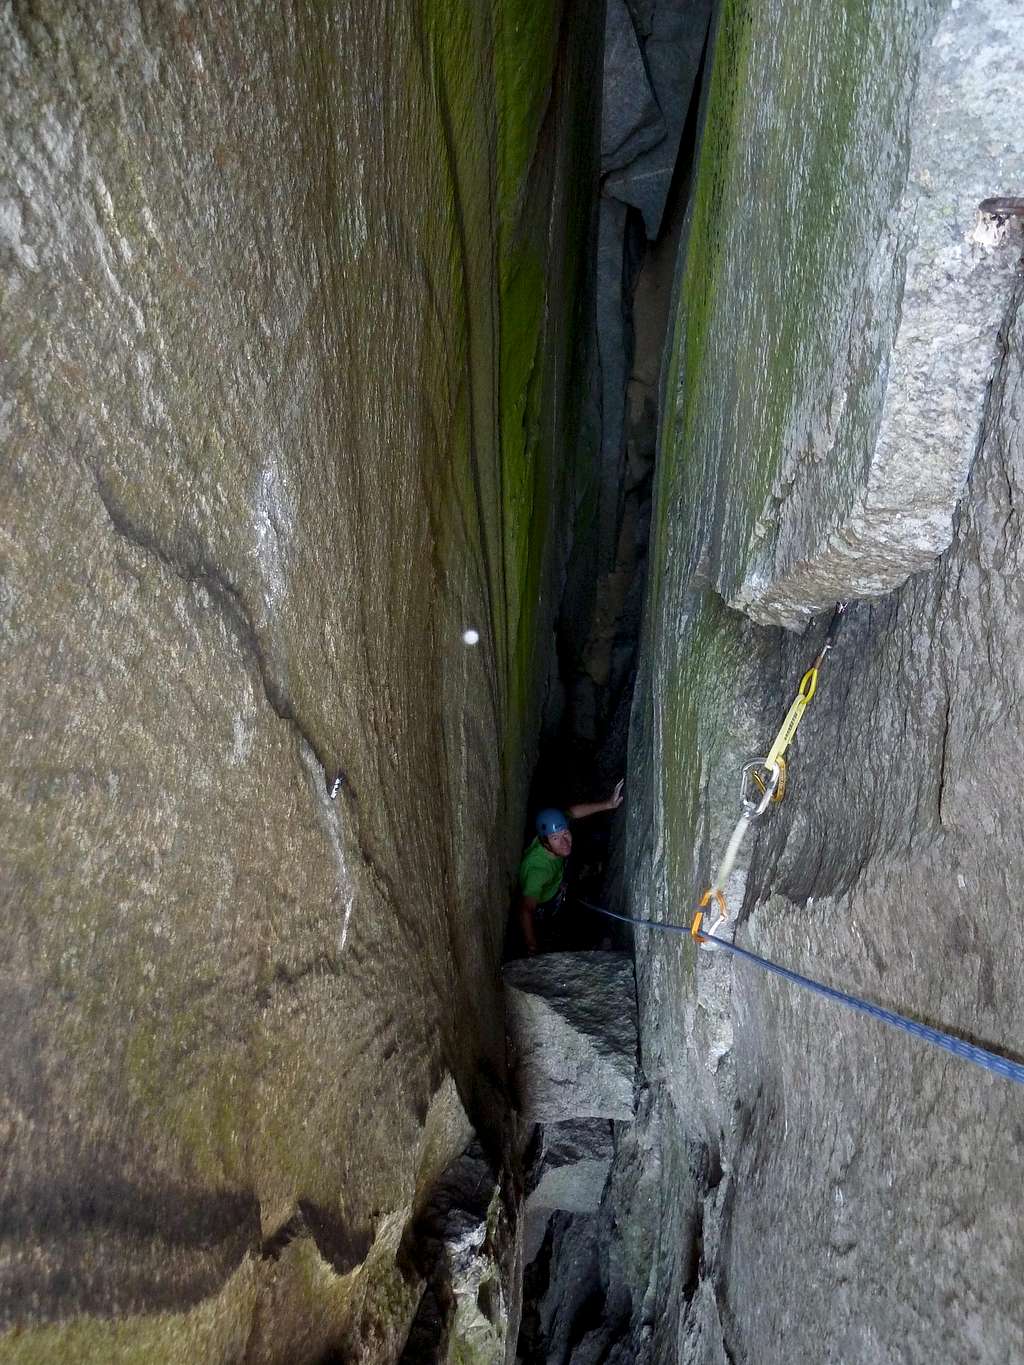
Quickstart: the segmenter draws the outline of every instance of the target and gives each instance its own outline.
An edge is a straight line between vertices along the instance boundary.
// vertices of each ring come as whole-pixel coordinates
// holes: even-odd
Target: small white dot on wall
[[[472,628],[468,628],[463,632],[462,637],[463,642],[467,645],[472,646],[477,644],[479,640],[479,632]]]

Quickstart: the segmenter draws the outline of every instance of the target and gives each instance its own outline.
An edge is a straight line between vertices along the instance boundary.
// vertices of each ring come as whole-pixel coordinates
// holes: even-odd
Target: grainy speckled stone
[[[637,933],[637,969],[642,1071],[653,1098],[638,1114],[634,1151],[615,1163],[610,1181],[623,1227],[647,1214],[652,1171],[658,1171],[659,1233],[626,1266],[634,1360],[771,1364],[824,1359],[868,1365],[990,1365],[1024,1358],[1023,1261],[1017,1234],[1022,1207],[1024,1098],[1016,1086],[718,954],[698,954],[683,936]],[[1022,751],[1021,524],[1024,329],[1021,280],[1005,276],[983,408],[962,404],[953,347],[937,344],[931,387],[905,393],[904,424],[940,410],[976,428],[980,445],[945,553],[886,598],[852,606],[791,753],[788,794],[744,850],[730,894],[740,942],[802,972],[1015,1056],[1024,1056],[1017,996],[1024,951],[1014,891],[1024,876],[1024,844],[1014,801]],[[742,239],[744,294],[721,273],[713,300],[691,254],[679,391],[663,445],[663,498],[650,624],[633,721],[628,892],[636,913],[684,924],[712,874],[736,813],[739,763],[766,749],[825,630],[820,619],[801,636],[755,626],[713,591],[747,562],[747,531],[765,505],[763,452],[755,447],[741,463],[712,453],[703,430],[785,431],[796,396],[812,431],[832,414],[868,455],[896,413],[861,383],[833,392],[828,369],[809,362],[819,337],[795,337],[807,366],[790,365],[771,251],[778,239],[730,202],[709,260],[721,271]],[[849,237],[847,210],[866,185],[915,163],[909,116],[901,152],[855,181],[830,179],[885,102],[876,82],[915,67],[914,45],[942,34],[946,8],[885,7],[846,60],[852,78],[869,43],[883,38],[892,64],[874,69],[875,104],[853,105],[852,145],[831,141],[834,123],[771,125],[819,154],[818,192],[837,190],[826,237],[836,293],[819,294],[823,332],[860,297],[850,262],[875,236]],[[713,388],[703,343],[717,326],[765,349],[765,370]],[[966,48],[985,48],[997,27],[994,8],[964,3],[948,19],[978,25]],[[810,73],[835,49],[803,45],[824,13],[817,9],[788,31]],[[818,258],[807,254],[802,275],[788,275],[789,321],[804,316]],[[958,194],[959,163],[953,153],[936,161],[930,203]],[[943,282],[921,265],[922,296],[905,304],[921,320],[940,307]],[[799,177],[789,186],[792,238],[806,248],[809,209]],[[990,43],[992,91],[1019,60],[1019,46]],[[786,82],[796,69],[797,51],[772,47],[763,60]],[[740,156],[772,158],[776,132],[744,141]],[[954,264],[964,259],[966,222],[946,240]],[[698,245],[705,250],[713,222],[694,214]],[[785,497],[806,495],[799,478]],[[888,367],[888,341],[874,359]]]
[[[639,154],[665,138],[665,123],[647,71],[642,47],[626,0],[608,0],[605,22],[601,146],[602,172],[628,165]]]
[[[527,1206],[577,1212],[594,1212],[598,1207],[613,1150],[612,1128],[609,1121],[598,1119],[581,1119],[543,1125]]]
[[[799,761],[818,776],[769,832],[744,942],[804,972],[1016,1057],[1024,1056],[1018,997],[1024,947],[1014,888],[1024,873],[1024,844],[1011,793],[1024,753],[1019,712],[1024,689],[1021,499],[1024,488],[1024,291],[1017,287],[983,421],[984,437],[947,555],[878,606],[857,608]],[[1024,1097],[1018,1087],[869,1020],[739,972],[733,982],[738,1127],[727,1152],[733,1200],[717,1271],[740,1302],[738,1336],[747,1343],[784,1341],[799,1357],[827,1330],[839,1360],[974,1363],[1024,1359],[1023,1257],[1017,1233],[1024,1206]],[[784,1290],[813,1264],[820,1298],[796,1304]]]
[[[766,507],[750,568],[732,601],[763,623],[800,624],[838,599],[881,595],[930,563],[950,543],[952,518],[980,437],[986,393],[1001,352],[999,333],[1024,251],[1024,222],[1012,218],[998,226],[977,211],[981,200],[1024,185],[1024,150],[1019,133],[1024,82],[1024,11],[1015,0],[960,0],[946,9],[924,47],[908,132],[909,160],[905,190],[889,212],[873,248],[861,295],[853,303],[848,344],[838,348],[834,398],[824,415],[813,404],[798,415],[787,435],[770,508]],[[865,335],[895,333],[882,362],[878,435],[867,463],[856,469],[853,444],[837,438],[846,382],[842,367],[854,368]],[[849,501],[838,495],[853,464],[858,487]]]
[[[626,955],[604,952],[552,953],[513,962],[504,967],[506,1014],[520,1113],[534,1122],[554,1123],[577,1118],[631,1119],[634,1111],[634,1081],[636,1054],[636,1008],[632,961]]]
[[[535,724],[534,679],[546,668],[560,540],[547,534],[561,506],[569,309],[578,257],[566,243],[581,214],[572,176],[592,165],[592,119],[576,120],[582,72],[597,46],[565,42],[578,11],[558,4],[528,25],[504,2],[453,10],[439,4],[63,4],[47,0],[0,11],[0,430],[4,465],[0,541],[0,914],[4,1168],[0,1324],[26,1329],[0,1340],[4,1359],[143,1360],[394,1360],[423,1285],[396,1268],[403,1232],[420,1198],[465,1144],[467,1114],[494,1153],[503,1145],[504,1032],[497,967]]]
[[[523,1255],[524,1266],[532,1261],[543,1239],[552,1212],[557,1210],[578,1213],[594,1213],[599,1207],[613,1156],[613,1131],[610,1121],[599,1119],[577,1119],[541,1125],[538,1130],[537,1148],[529,1176],[529,1192],[521,1213],[525,1223]]]
[[[497,1175],[475,1142],[451,1164],[430,1192],[426,1208],[420,1212],[404,1252],[428,1282],[398,1365],[415,1365],[430,1360],[452,1365],[502,1365],[511,1356],[519,1319],[516,1304],[505,1299],[508,1286],[518,1297],[518,1272],[513,1279],[507,1258],[515,1258],[516,1241]]]

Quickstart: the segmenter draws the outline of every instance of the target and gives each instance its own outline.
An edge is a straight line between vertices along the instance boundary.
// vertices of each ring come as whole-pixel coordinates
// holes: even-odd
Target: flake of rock
[[[1022,824],[1008,795],[1024,760],[1020,707],[1024,678],[1022,559],[1024,282],[964,239],[982,198],[1018,192],[1022,176],[996,171],[1017,162],[1019,136],[970,145],[991,112],[1020,120],[1021,9],[992,0],[966,0],[934,17],[912,7],[864,6],[901,62],[866,71],[876,101],[853,146],[865,172],[885,162],[895,181],[916,164],[907,109],[917,85],[892,78],[923,63],[922,99],[959,100],[963,84],[935,91],[934,72],[977,53],[986,70],[920,184],[920,245],[931,240],[936,257],[909,266],[902,315],[931,332],[931,382],[912,389],[896,373],[911,335],[877,326],[870,378],[890,372],[887,411],[831,383],[846,346],[824,348],[825,369],[785,376],[786,400],[799,391],[809,443],[837,477],[859,479],[877,427],[895,432],[893,403],[902,384],[904,431],[951,438],[973,427],[980,437],[947,552],[880,601],[852,606],[793,751],[786,800],[764,820],[744,875],[737,941],[795,970],[1019,1056],[1021,1047],[1019,988],[1024,952],[1012,894],[1024,871]],[[637,936],[637,972],[645,1068],[662,1092],[647,1129],[659,1138],[632,1172],[617,1156],[601,1212],[622,1201],[621,1229],[656,1228],[648,1254],[618,1257],[633,1292],[632,1334],[652,1322],[658,1337],[644,1362],[819,1360],[825,1340],[834,1359],[872,1365],[907,1357],[953,1365],[1024,1360],[1015,1230],[1021,1175],[1017,1094],[984,1072],[768,975],[654,934]],[[646,915],[679,922],[712,872],[734,818],[737,765],[773,735],[797,681],[823,640],[824,620],[799,638],[744,621],[707,588],[738,547],[745,516],[761,507],[761,492],[700,446],[702,430],[718,430],[721,369],[687,415],[693,445],[661,452],[700,473],[663,511],[661,612],[649,623],[633,715],[627,884]],[[765,302],[781,298],[790,324],[802,304],[792,280],[773,292],[765,237],[740,201],[714,225],[719,242],[743,241],[735,278],[719,292],[726,342],[736,344],[735,308],[768,341]],[[851,342],[876,326],[837,267],[854,232],[856,253],[873,251],[890,185],[869,216],[835,230],[848,199],[833,200],[826,273],[814,284],[814,325],[852,317]],[[976,409],[975,313],[958,270],[966,248],[1000,275],[1005,292],[982,410]],[[804,527],[792,520],[793,545],[810,560],[816,543],[811,461],[789,487],[778,487],[784,518],[804,495]],[[795,11],[784,33],[769,23],[751,36],[758,71],[774,51],[791,70]],[[733,431],[761,430],[757,401],[774,402],[747,365]],[[909,522],[933,504],[934,483],[892,484]],[[903,142],[863,156],[886,99]],[[811,420],[830,409],[848,444],[829,455],[828,423]],[[764,160],[763,121],[745,130],[750,156]],[[814,39],[818,58],[836,50],[834,24]],[[793,177],[794,222],[806,210]],[[656,1200],[646,1197],[656,1158]]]
[[[583,1119],[545,1125],[542,1130],[540,1148],[533,1172],[533,1186],[527,1202],[529,1208],[559,1209],[570,1212],[593,1212],[598,1208],[613,1153],[612,1127],[606,1119]]]

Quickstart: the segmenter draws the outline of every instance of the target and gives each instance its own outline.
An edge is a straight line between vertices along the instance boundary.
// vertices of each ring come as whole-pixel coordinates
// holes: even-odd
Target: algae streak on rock
[[[425,1281],[417,1262],[397,1256],[407,1222],[446,1165],[481,1127],[492,1168],[501,1163],[503,1038],[495,969],[503,931],[505,877],[534,729],[529,683],[544,669],[561,491],[551,454],[564,446],[576,262],[564,234],[589,192],[587,145],[576,117],[592,45],[572,3],[525,28],[513,3],[455,13],[436,5],[142,7],[117,3],[96,9],[6,8],[2,25],[5,513],[3,520],[3,906],[6,1207],[2,1288],[5,1359],[289,1360],[398,1358]],[[526,347],[530,409],[499,379],[512,343]],[[467,621],[481,630],[476,650],[461,644]]]
[[[1019,821],[1006,799],[1021,761],[1019,648],[1021,289],[1003,259],[983,260],[970,235],[979,200],[1019,183],[1018,141],[973,142],[982,114],[968,99],[961,128],[947,82],[983,51],[991,89],[1022,118],[1017,7],[982,4],[834,4],[800,9],[726,3],[720,15],[667,393],[649,631],[632,730],[631,791],[648,775],[651,804],[630,806],[633,913],[686,923],[737,818],[739,765],[766,749],[825,630],[819,619],[800,637],[754,624],[736,603],[762,620],[798,623],[846,592],[899,590],[851,609],[793,750],[786,799],[763,823],[729,889],[740,941],[771,959],[1019,1056],[1024,1049],[1015,994],[1024,958],[1013,889],[1024,871]],[[618,1222],[649,1206],[649,1167],[663,1170],[658,1230],[645,1260],[630,1260],[637,1359],[909,1361],[994,1362],[1024,1357],[1018,1258],[1011,1233],[1020,1216],[1019,1096],[913,1043],[664,935],[639,935],[637,955],[641,1046],[651,1159],[615,1184]],[[831,532],[846,533],[877,491],[877,460],[926,429],[943,413],[949,468],[918,477],[884,550],[894,557],[883,574],[863,556],[837,577],[824,573]],[[958,353],[944,333],[949,291],[970,337]],[[972,454],[973,469],[951,532],[947,523]],[[903,212],[918,202],[914,233]]]

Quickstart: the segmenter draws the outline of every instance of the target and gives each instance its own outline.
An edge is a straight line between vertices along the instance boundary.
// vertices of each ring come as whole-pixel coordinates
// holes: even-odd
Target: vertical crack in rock
[[[946,782],[950,727],[951,699],[947,696],[944,708],[938,767],[938,779],[936,805],[939,824],[943,824],[943,798]]]
[[[608,8],[603,75],[604,160],[596,210],[595,296],[589,395],[583,416],[574,543],[563,596],[558,641],[561,690],[552,699],[548,727],[558,733],[539,769],[534,787],[548,799],[565,784],[565,771],[574,772],[577,785],[563,799],[581,799],[585,791],[621,776],[643,609],[663,355],[669,326],[672,280],[684,224],[711,3],[683,4],[673,0],[638,7],[619,3]]]

